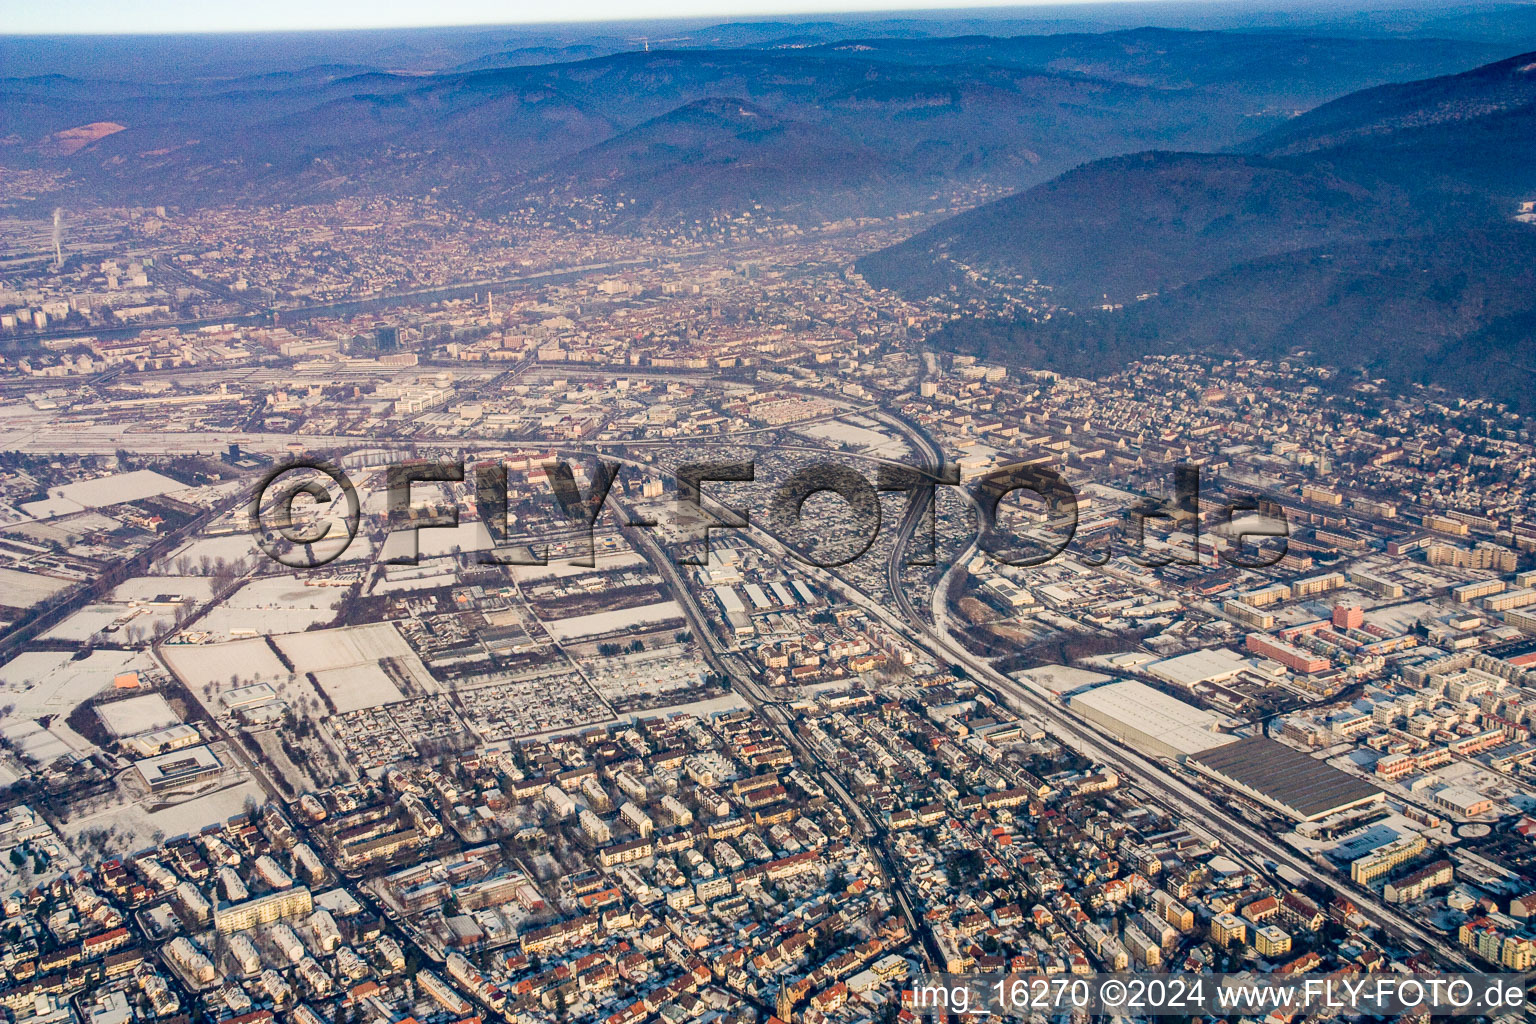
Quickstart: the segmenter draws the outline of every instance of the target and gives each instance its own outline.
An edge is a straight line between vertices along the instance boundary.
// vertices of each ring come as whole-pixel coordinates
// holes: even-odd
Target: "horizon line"
[[[222,36],[299,35],[412,31],[580,27],[606,25],[697,24],[701,27],[817,19],[882,20],[899,17],[927,20],[968,16],[999,20],[1013,10],[1026,19],[1052,9],[1152,7],[1234,9],[1275,12],[1338,7],[1332,0],[1066,0],[964,0],[951,6],[934,0],[883,0],[861,7],[858,0],[835,0],[824,6],[813,0],[760,0],[765,6],[749,11],[725,9],[615,16],[615,12],[595,9],[586,14],[574,13],[558,19],[539,17],[524,19],[470,15],[438,21],[387,20],[373,24],[359,22],[303,24],[293,20],[267,25],[208,25],[183,28],[118,26],[73,28],[54,24],[0,31],[0,39],[197,37]],[[1450,6],[1450,0],[1396,0],[1393,7]],[[76,0],[61,7],[97,7],[97,0]],[[1377,6],[1385,0],[1369,0],[1352,9],[1362,10]],[[71,18],[54,7],[47,20]],[[613,0],[578,0],[600,8]],[[117,4],[109,9],[120,13],[125,5]],[[477,8],[482,0],[466,0]],[[654,0],[661,5],[678,0]],[[719,0],[700,0],[706,6]]]

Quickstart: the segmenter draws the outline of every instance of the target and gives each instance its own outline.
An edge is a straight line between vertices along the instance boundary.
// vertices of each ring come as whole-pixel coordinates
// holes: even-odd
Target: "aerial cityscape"
[[[1529,3],[1379,7],[1132,3],[793,17],[240,34],[0,35],[0,1006],[11,1024],[800,1024],[889,1024],[922,1020],[1429,1020],[1441,1006],[1215,1009],[1166,996],[1212,978],[1505,978],[1536,973],[1536,26]],[[1524,980],[1460,1016],[1525,1018]],[[939,977],[986,985],[1001,1005],[975,1006]]]

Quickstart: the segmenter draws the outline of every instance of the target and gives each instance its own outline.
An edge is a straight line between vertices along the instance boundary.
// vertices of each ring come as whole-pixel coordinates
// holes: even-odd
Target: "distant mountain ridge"
[[[916,296],[972,292],[977,271],[987,280],[1039,279],[1077,313],[1046,324],[956,323],[936,340],[955,349],[1086,373],[1103,372],[1145,351],[1212,350],[1271,356],[1305,348],[1330,362],[1405,381],[1464,384],[1533,407],[1530,370],[1490,373],[1492,364],[1524,365],[1498,349],[1501,335],[1536,306],[1536,226],[1517,222],[1518,203],[1536,199],[1536,52],[1453,75],[1370,89],[1329,102],[1226,153],[1149,152],[1090,163],[1030,190],[961,215],[859,263],[870,282]],[[1096,310],[1105,303],[1127,305],[1121,313]]]
[[[95,81],[57,76],[0,80],[7,121],[0,163],[68,167],[89,192],[143,205],[302,201],[360,190],[421,189],[486,210],[559,196],[645,191],[645,183],[607,166],[627,132],[664,130],[658,121],[702,101],[740,101],[784,121],[784,134],[731,132],[692,145],[733,155],[739,166],[801,167],[801,180],[755,183],[706,162],[703,181],[689,182],[686,161],[675,162],[675,189],[653,190],[635,205],[649,219],[688,220],[703,212],[773,204],[814,217],[903,211],[914,198],[957,183],[1011,189],[1036,184],[1089,159],[1150,148],[1215,149],[1280,124],[1288,114],[1365,85],[1468,66],[1497,52],[1476,41],[1319,39],[1146,29],[1052,36],[845,40],[790,46],[770,27],[724,27],[722,37],[755,35],[774,48],[636,50],[546,64],[525,61],[585,53],[571,47],[492,54],[445,73],[403,74],[341,63],[243,78],[174,82]],[[38,149],[39,139],[92,122],[113,122],[127,129],[62,158]],[[807,159],[788,159],[791,140],[803,130]]]
[[[1391,134],[1483,120],[1493,115],[1529,109],[1536,91],[1536,52],[1517,55],[1458,74],[1407,83],[1386,85],[1353,93],[1316,108],[1247,144],[1244,148],[1277,156],[1320,151]]]
[[[782,211],[795,210],[811,201],[802,188],[808,179],[818,182],[814,198],[825,200],[879,181],[882,156],[805,123],[787,119],[737,97],[699,99],[554,163],[539,174],[528,187],[535,190],[543,186],[602,192],[625,199],[630,217],[645,219],[679,208],[707,213],[728,209],[768,207]]]

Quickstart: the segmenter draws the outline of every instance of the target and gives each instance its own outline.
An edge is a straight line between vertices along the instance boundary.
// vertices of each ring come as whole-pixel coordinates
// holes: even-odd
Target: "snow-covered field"
[[[745,699],[733,692],[710,698],[657,708],[651,708],[631,716],[635,720],[649,716],[678,714],[682,713],[691,714],[706,720],[713,714],[749,707]]]
[[[255,543],[251,535],[243,533],[199,538],[191,541],[157,563],[152,571],[169,575],[182,575],[202,572],[202,561],[206,557],[211,566],[222,559],[227,563],[234,563],[243,559],[253,561],[266,558]]]
[[[309,587],[294,575],[258,578],[243,586],[217,607],[198,620],[197,627],[221,635],[265,635],[300,632],[335,618],[335,610],[343,601],[348,591],[341,587]]]
[[[398,575],[379,575],[372,589],[372,594],[382,594],[409,591],[426,590],[455,585],[457,581],[457,572],[446,563],[437,563],[444,566],[443,571],[422,574]]]
[[[519,581],[531,581],[552,578],[561,578],[599,572],[605,572],[649,565],[644,556],[632,550],[613,552],[600,552],[595,555],[595,567],[575,565],[568,561],[555,560],[544,566],[512,566],[509,570]]]
[[[203,687],[212,686],[214,690],[231,689],[231,677],[238,681],[235,685],[244,685],[257,681],[274,682],[286,678],[289,673],[264,639],[256,638],[204,645],[166,645],[160,649],[164,659],[187,683],[194,694],[200,695]]]
[[[493,547],[493,541],[487,525],[481,520],[464,521],[454,528],[426,528],[418,530],[416,544],[418,559],[426,559],[449,555],[457,549],[465,552],[488,550]],[[399,530],[388,535],[380,552],[380,560],[387,561],[392,558],[408,556],[411,552],[411,535],[409,530]]]
[[[274,640],[300,674],[313,672],[339,711],[343,712],[399,700],[404,696],[378,664],[383,659],[394,659],[423,693],[437,692],[436,684],[413,650],[391,622],[289,634]]]
[[[116,737],[131,736],[169,727],[181,721],[161,694],[152,693],[122,700],[96,705],[96,711],[104,726]]]
[[[1365,613],[1365,620],[1397,632],[1406,632],[1412,629],[1421,618],[1434,616],[1436,610],[1434,606],[1427,602],[1412,602],[1391,607],[1368,609]]]
[[[383,658],[411,658],[413,651],[391,622],[385,622],[317,631],[280,638],[275,642],[300,672],[318,671],[375,662]]]
[[[112,804],[96,812],[71,819],[61,826],[66,838],[72,838],[84,832],[112,827],[130,836],[119,843],[121,849],[135,852],[156,844],[156,835],[165,838],[192,834],[211,824],[220,823],[245,811],[248,800],[266,802],[267,796],[257,783],[247,780],[229,787],[158,811],[150,811],[136,803]]]
[[[319,694],[302,673],[289,673],[263,637],[205,645],[168,645],[161,648],[162,657],[186,682],[193,696],[215,717],[227,715],[230,711],[221,698],[230,691],[259,682],[269,685],[277,698],[298,714],[313,718],[323,718],[327,713]]]
[[[174,492],[187,490],[187,485],[150,470],[138,470],[77,482],[49,489],[48,498],[21,506],[26,513],[40,519],[79,512],[85,509],[107,506]]]
[[[85,641],[93,635],[110,627],[121,626],[132,610],[126,607],[108,604],[91,604],[72,614],[61,623],[41,635],[43,640]]]
[[[875,455],[890,457],[899,457],[907,452],[904,442],[879,431],[845,421],[836,420],[797,428],[795,432],[807,437],[850,447]]]
[[[149,668],[153,663],[147,654],[129,651],[98,650],[75,662],[73,652],[24,652],[0,667],[0,704],[13,705],[17,717],[35,718],[47,715],[66,715],[76,706],[105,688],[111,687],[114,675]]]
[[[212,598],[213,582],[209,577],[189,576],[142,576],[127,580],[113,589],[111,601],[124,603],[151,601],[162,596],[177,598],[190,598],[198,602],[205,602]]]
[[[376,663],[321,670],[314,673],[318,683],[334,704],[339,714],[401,700],[404,696],[380,666]]]
[[[84,512],[51,520],[25,520],[6,532],[39,543],[56,542],[67,545],[74,545],[82,538],[94,533],[112,531],[120,525],[118,521],[104,514],[93,512]]]
[[[29,608],[73,585],[71,581],[0,567],[0,599],[7,605],[19,608]]]
[[[94,749],[92,745],[77,736],[70,730],[59,730],[56,726],[45,729],[40,722],[30,720],[6,721],[0,725],[0,734],[13,744],[16,749],[41,765],[46,765],[60,757],[68,755],[88,756]]]
[[[567,640],[601,635],[643,625],[649,625],[683,618],[683,611],[676,601],[670,600],[653,604],[545,622],[545,627],[551,636],[558,640]]]
[[[213,580],[205,576],[145,576],[132,578],[117,586],[107,600],[81,609],[43,635],[44,639],[83,642],[102,630],[133,629],[146,638],[152,636],[157,628],[169,629],[175,625],[177,612],[182,606],[177,601],[187,600],[189,608],[207,602],[212,596]]]
[[[159,624],[168,629],[175,624],[175,610],[170,607],[133,607],[122,604],[92,604],[79,610],[57,626],[42,635],[42,639],[84,642],[103,630],[122,632],[134,627],[146,638],[151,637]]]

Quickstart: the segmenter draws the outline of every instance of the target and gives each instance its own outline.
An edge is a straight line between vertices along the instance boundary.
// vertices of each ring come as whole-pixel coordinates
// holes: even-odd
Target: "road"
[[[920,939],[930,964],[942,963],[930,931],[922,925],[902,872],[890,857],[889,833],[882,821],[870,817],[854,797],[839,783],[821,755],[801,740],[781,702],[767,694],[752,677],[752,671],[739,654],[722,644],[672,558],[667,556],[648,529],[631,530],[630,538],[659,572],[675,594],[710,669],[731,679],[733,690],[752,706],[807,766],[815,765],[818,774],[829,786],[850,819],[857,825],[869,850],[878,858],[887,886],[906,919],[910,933]],[[625,521],[633,521],[631,510],[612,497]]]
[[[1124,780],[1133,781],[1159,805],[1181,820],[1197,824],[1255,865],[1267,859],[1283,864],[1314,883],[1348,893],[1351,899],[1387,933],[1410,945],[1434,950],[1445,962],[1470,970],[1471,963],[1455,946],[1404,916],[1374,893],[1288,849],[1229,805],[1219,802],[1169,772],[1164,766],[1103,734],[1059,704],[996,671],[991,664],[967,651],[941,627],[930,625],[908,598],[900,576],[913,535],[926,518],[929,495],[914,491],[891,548],[885,576],[898,613],[853,590],[828,571],[807,571],[943,662],[962,666],[972,680],[999,702],[1045,721],[1058,739],[1089,759],[1113,768]],[[630,535],[674,590],[712,668],[732,679],[735,690],[754,706],[806,763],[819,765],[824,775],[830,774],[819,755],[799,740],[779,702],[763,692],[739,654],[722,646],[676,567],[647,530],[635,530]],[[900,873],[890,861],[883,824],[872,822],[840,785],[832,789],[872,841],[908,921],[931,947],[931,935],[919,925]],[[880,413],[880,419],[903,433],[936,474],[945,464],[939,447],[921,431],[898,417]],[[787,557],[782,544],[755,526],[749,529],[766,547]],[[964,562],[974,553],[974,546],[958,560]]]
[[[906,620],[915,625],[922,625],[925,621],[911,601],[901,575],[906,564],[907,550],[916,531],[926,520],[935,499],[934,493],[920,489],[910,492],[910,499],[897,530],[886,572],[888,590]],[[905,435],[914,448],[925,458],[925,465],[916,468],[931,475],[937,481],[947,465],[942,450],[925,432],[901,418],[884,412],[878,418]],[[931,553],[937,558],[937,550]]]
[[[990,663],[970,653],[949,635],[947,628],[932,626],[915,608],[902,587],[901,573],[911,541],[926,512],[927,495],[917,495],[900,523],[885,574],[900,620],[876,602],[861,602],[884,621],[950,663],[964,667],[970,679],[1000,702],[1047,722],[1053,735],[1092,760],[1113,767],[1125,780],[1135,780],[1158,804],[1184,820],[1197,823],[1257,865],[1267,858],[1283,864],[1314,883],[1348,893],[1350,899],[1387,932],[1402,941],[1431,949],[1446,961],[1468,971],[1473,966],[1457,947],[1406,917],[1367,888],[1361,887],[1283,846],[1277,837],[1256,827],[1232,806],[1217,802],[1169,772],[1164,766],[1103,734],[1061,704],[1043,696],[994,669]],[[942,466],[942,455],[929,437],[899,418],[889,417],[886,422],[906,429],[907,439],[937,467]],[[974,545],[956,561],[963,563],[975,554]]]
[[[91,336],[100,338],[130,336],[147,329],[192,328],[230,323],[247,326],[264,324],[275,319],[285,324],[318,316],[341,316],[370,309],[434,298],[450,298],[484,289],[540,282],[549,283],[593,273],[654,264],[656,257],[641,257],[555,268],[506,277],[473,280],[293,307],[264,309],[258,312],[233,313],[197,318],[181,318],[122,325],[104,325],[46,329],[16,337],[18,343],[61,337]],[[206,279],[195,278],[178,271],[174,276],[182,283],[219,294],[219,289]],[[225,291],[232,301],[251,309],[253,303],[242,296],[236,297]],[[161,271],[169,268],[162,263]]]
[[[1456,948],[1385,903],[1377,895],[1283,847],[1276,837],[1170,772],[1166,767],[1102,734],[1064,706],[997,672],[990,663],[970,653],[950,635],[941,618],[935,627],[910,601],[901,575],[913,537],[928,517],[931,496],[914,491],[896,531],[885,573],[893,607],[853,590],[831,573],[809,569],[808,575],[843,595],[898,634],[943,662],[964,667],[970,678],[999,701],[1045,721],[1058,738],[1087,757],[1112,768],[1150,794],[1155,803],[1226,842],[1233,851],[1256,862],[1273,858],[1312,882],[1345,892],[1391,936],[1435,951],[1443,960],[1466,968],[1468,961]],[[740,654],[722,644],[674,564],[647,530],[628,532],[674,591],[711,668],[732,681],[735,691],[753,706],[807,765],[818,765],[823,778],[874,849],[914,933],[930,941],[918,921],[901,872],[889,861],[884,824],[871,818],[833,776],[818,754],[801,742],[780,702],[763,691]],[[907,439],[935,475],[946,465],[939,446],[916,426],[889,412],[868,412]],[[788,558],[782,544],[755,527],[751,531],[768,549]],[[963,563],[975,548],[958,559]]]

